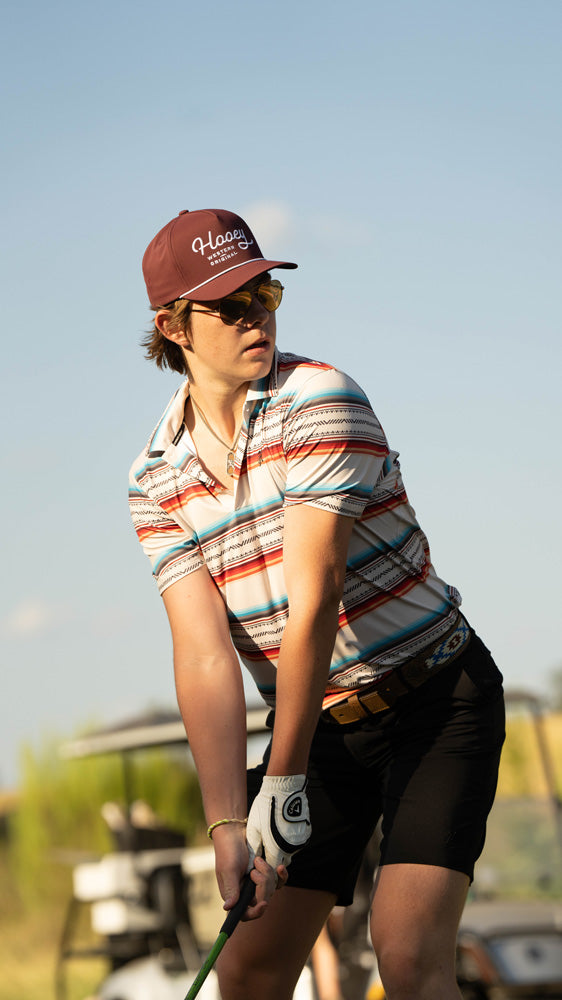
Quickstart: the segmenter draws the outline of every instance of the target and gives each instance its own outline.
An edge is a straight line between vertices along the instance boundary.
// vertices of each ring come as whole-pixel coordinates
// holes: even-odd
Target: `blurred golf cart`
[[[186,848],[184,834],[163,824],[146,802],[135,799],[135,756],[150,748],[184,747],[188,753],[186,734],[179,715],[171,712],[148,715],[68,743],[61,748],[61,755],[69,760],[103,754],[120,754],[125,805],[106,803],[101,812],[110,831],[115,849],[98,859],[83,861],[73,867],[73,894],[66,913],[56,971],[55,1000],[71,1000],[70,966],[79,959],[103,958],[107,971],[94,996],[80,1000],[183,1000],[217,936],[225,917],[214,874],[214,853],[212,845]],[[266,709],[249,709],[247,717],[249,761],[260,759],[265,733]],[[308,968],[303,971],[294,1000],[313,1000],[312,977]],[[198,995],[203,1000],[220,1000],[217,978],[212,970]],[[84,934],[84,910],[89,923]]]
[[[135,800],[135,753],[153,747],[188,747],[183,725],[177,713],[135,720],[66,744],[61,751],[67,759],[118,752],[122,763],[125,807],[109,802],[102,811],[116,848],[99,859],[78,863],[73,870],[73,896],[68,907],[57,967],[55,1000],[71,1000],[68,972],[71,961],[103,956],[108,970],[94,996],[79,1000],[183,1000],[214,941],[225,916],[215,880],[213,846],[186,848],[182,833],[164,826],[145,803]],[[540,700],[525,692],[508,692],[508,737],[505,754],[518,753],[523,764],[531,756],[530,745],[535,752],[534,771],[543,783],[536,797],[517,795],[497,800],[490,818],[486,847],[478,866],[458,937],[457,964],[458,981],[465,1000],[534,1000],[562,998],[562,810],[545,733],[545,722]],[[342,989],[346,1000],[384,1000],[367,934],[369,899],[367,875],[353,908],[347,910],[338,942]],[[254,709],[248,711],[249,761],[258,760],[264,745],[266,710]],[[312,973],[306,966],[295,991],[294,1000],[317,1000]],[[199,993],[201,1000],[220,1000],[216,975],[212,971]],[[89,911],[89,922],[97,943],[80,943],[83,911]],[[522,725],[528,730],[521,750]]]

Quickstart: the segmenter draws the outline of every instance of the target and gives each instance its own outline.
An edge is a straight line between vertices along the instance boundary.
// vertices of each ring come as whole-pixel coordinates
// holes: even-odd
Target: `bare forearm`
[[[328,676],[338,624],[339,608],[344,586],[349,542],[354,520],[302,503],[285,509],[283,564],[289,604],[289,616],[281,644],[276,686],[276,711],[272,750],[268,771],[270,775],[302,774],[306,772],[311,741],[317,724]]]
[[[238,663],[227,653],[200,658],[196,661],[178,652],[173,659],[178,702],[199,777],[206,817],[209,824],[223,818],[244,818],[246,814],[246,711],[242,680]]]
[[[277,676],[275,725],[268,773],[282,775],[306,773],[311,741],[317,724],[325,691],[338,623],[338,601],[333,601],[322,606],[313,614],[294,614],[290,616],[282,639]]]
[[[202,568],[175,583],[163,593],[172,633],[177,697],[199,778],[207,822],[210,826],[224,819],[245,819],[247,811],[246,770],[246,710],[240,664],[232,646],[224,602],[206,569]],[[248,866],[249,857],[244,824],[231,823],[217,826],[212,834],[217,882],[226,908],[232,907],[238,898],[241,879]],[[260,916],[274,890],[275,877],[260,858],[255,865],[261,870],[252,876],[256,886],[257,903],[247,911],[250,917]]]

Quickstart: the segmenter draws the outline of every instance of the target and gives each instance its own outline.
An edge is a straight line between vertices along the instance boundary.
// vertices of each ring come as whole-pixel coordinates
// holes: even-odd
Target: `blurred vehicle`
[[[187,744],[183,723],[176,713],[161,713],[156,717],[152,714],[65,744],[60,753],[68,759],[118,752],[122,761],[126,806],[111,802],[105,804],[101,812],[112,834],[115,850],[96,860],[80,862],[73,867],[73,895],[67,908],[56,971],[55,1000],[69,1000],[69,966],[75,960],[104,957],[109,970],[94,995],[82,1000],[183,1000],[214,942],[225,917],[215,878],[213,846],[186,848],[183,834],[164,825],[145,802],[134,799],[134,757],[136,751]],[[250,747],[254,739],[265,736],[266,709],[248,710],[247,723]],[[295,1000],[314,1000],[311,971],[306,967],[294,993]],[[212,970],[199,993],[200,1000],[220,1000],[217,978]],[[84,934],[84,910],[88,911],[90,928],[93,934]]]
[[[467,904],[461,925],[458,943],[458,977],[463,995],[468,1000],[541,1000],[545,998],[562,998],[562,906],[561,902],[535,901],[484,901]]]

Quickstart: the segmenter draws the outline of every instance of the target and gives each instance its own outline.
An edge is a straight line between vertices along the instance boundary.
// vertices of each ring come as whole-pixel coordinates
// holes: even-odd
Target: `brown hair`
[[[182,347],[166,337],[158,328],[154,322],[152,327],[141,341],[141,345],[145,348],[145,358],[155,362],[160,369],[168,368],[181,374],[190,374]],[[164,306],[154,308],[155,313],[165,308],[169,314],[169,326],[176,331],[188,331],[191,308],[191,301],[179,299]]]

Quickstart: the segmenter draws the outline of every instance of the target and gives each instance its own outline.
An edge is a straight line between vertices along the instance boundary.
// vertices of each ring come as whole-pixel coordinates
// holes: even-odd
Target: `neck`
[[[247,382],[236,390],[229,390],[222,386],[207,386],[203,387],[190,379],[189,389],[191,398],[199,410],[203,412],[205,416],[219,434],[226,440],[231,440],[239,428],[241,420],[248,387]]]

